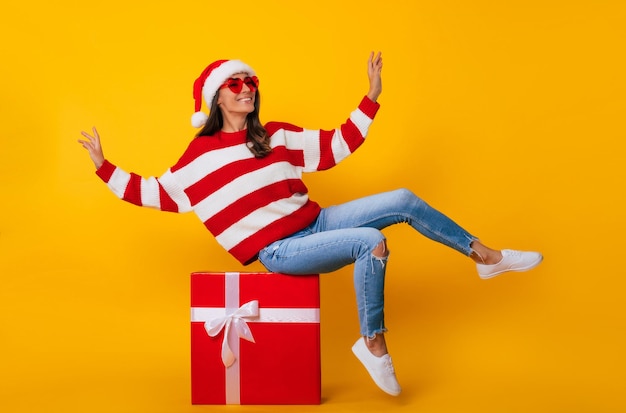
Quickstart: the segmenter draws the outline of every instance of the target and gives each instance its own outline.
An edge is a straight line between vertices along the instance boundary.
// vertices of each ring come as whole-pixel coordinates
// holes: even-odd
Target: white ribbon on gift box
[[[253,300],[243,305],[232,314],[220,316],[214,318],[210,318],[205,323],[205,328],[210,337],[216,337],[223,328],[224,330],[224,337],[230,337],[231,327],[233,328],[232,333],[241,338],[254,342],[254,338],[246,322],[246,319],[251,319],[258,317],[259,312],[258,305],[258,300]],[[236,356],[230,348],[228,339],[223,339],[221,357],[226,368],[230,366],[235,362]]]
[[[319,323],[319,308],[259,308],[258,300],[253,300],[240,306],[239,301],[239,273],[225,273],[225,308],[209,307],[191,307],[191,322],[204,322],[206,331],[211,337],[215,337],[224,328],[221,357],[225,368],[226,380],[226,404],[240,404],[240,382],[239,349],[239,337],[254,343],[254,338],[246,322],[312,323]]]

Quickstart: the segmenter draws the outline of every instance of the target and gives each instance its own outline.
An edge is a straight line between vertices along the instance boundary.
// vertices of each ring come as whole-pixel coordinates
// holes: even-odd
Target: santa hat
[[[203,97],[208,107],[212,104],[214,97],[222,84],[233,75],[237,73],[246,73],[250,76],[254,76],[255,72],[250,66],[238,60],[219,60],[210,64],[194,82],[193,91],[193,96],[195,103],[195,112],[191,118],[192,125],[197,128],[202,127],[208,119],[208,115],[201,111]]]

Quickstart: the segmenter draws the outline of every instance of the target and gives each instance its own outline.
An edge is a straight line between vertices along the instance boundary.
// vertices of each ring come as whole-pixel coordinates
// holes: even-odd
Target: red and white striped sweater
[[[270,122],[264,126],[271,137],[272,152],[264,158],[256,159],[246,145],[246,131],[229,133],[219,132],[213,136],[204,136],[193,139],[179,161],[159,178],[144,178],[136,174],[126,172],[106,160],[96,173],[119,198],[137,205],[173,212],[194,212],[223,247],[244,265],[253,261],[262,248],[305,227],[315,220],[320,211],[320,206],[308,198],[308,190],[302,181],[302,173],[323,170],[333,167],[361,145],[380,105],[364,96],[358,107],[341,127],[333,130],[309,130],[286,123]]]

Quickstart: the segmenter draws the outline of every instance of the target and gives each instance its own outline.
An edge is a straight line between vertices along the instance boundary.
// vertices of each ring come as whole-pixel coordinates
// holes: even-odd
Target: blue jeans
[[[259,252],[259,260],[269,271],[281,273],[294,274],[328,273],[354,263],[354,283],[357,301],[361,335],[370,337],[386,331],[384,320],[384,285],[387,257],[382,255],[374,256],[373,251],[385,238],[380,230],[393,224],[406,223],[425,236],[450,247],[468,256],[472,253],[470,244],[477,239],[447,217],[431,207],[407,189],[401,189],[379,194],[352,201],[347,203],[322,209],[321,213],[311,225],[285,238],[272,243]]]

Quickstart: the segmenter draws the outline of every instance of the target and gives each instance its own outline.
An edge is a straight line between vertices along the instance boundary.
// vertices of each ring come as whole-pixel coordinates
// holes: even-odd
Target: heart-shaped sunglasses
[[[259,80],[257,76],[247,76],[244,78],[230,78],[225,81],[220,87],[220,89],[226,88],[230,89],[233,93],[237,94],[241,92],[244,84],[249,88],[252,93],[256,92],[259,84]]]

